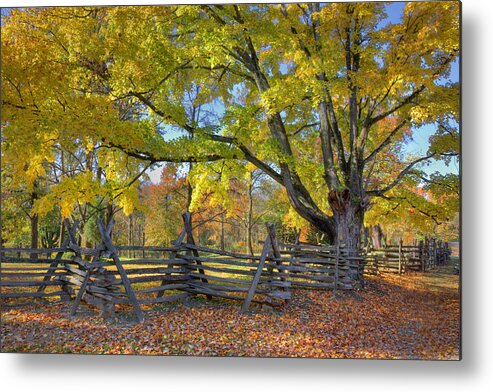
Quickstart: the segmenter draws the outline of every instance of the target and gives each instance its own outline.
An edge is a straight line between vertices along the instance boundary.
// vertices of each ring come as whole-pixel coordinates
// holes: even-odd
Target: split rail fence
[[[1,249],[0,294],[5,306],[19,305],[17,301],[12,305],[12,300],[19,299],[25,301],[34,298],[46,299],[57,296],[62,301],[72,301],[70,313],[75,315],[82,301],[99,308],[102,315],[114,314],[116,304],[131,305],[139,321],[143,320],[144,316],[140,305],[172,301],[188,297],[189,293],[180,291],[187,288],[188,274],[187,262],[173,257],[180,248],[174,247],[145,247],[149,258],[125,260],[118,254],[130,247],[116,247],[111,243],[110,234],[113,226],[112,222],[107,228],[98,221],[102,242],[93,249],[83,248],[77,245],[75,234],[77,222],[72,225],[66,220],[69,236],[61,248],[49,249],[27,249],[5,248]]]
[[[0,274],[0,298],[5,306],[19,305],[18,300],[30,301],[34,298],[48,299],[53,298],[71,302],[70,313],[74,316],[79,309],[81,301],[99,308],[102,316],[113,315],[117,306],[130,306],[139,322],[144,320],[143,306],[179,300],[186,302],[193,296],[204,295],[209,299],[215,297],[241,301],[241,311],[248,311],[252,303],[279,306],[290,300],[293,289],[351,290],[363,284],[363,274],[373,274],[381,272],[404,272],[410,270],[425,270],[448,261],[448,246],[429,239],[415,246],[402,246],[371,250],[366,255],[346,249],[342,246],[318,246],[306,244],[281,244],[277,241],[274,226],[268,226],[268,232],[260,255],[239,254],[200,246],[195,243],[192,233],[190,214],[183,214],[184,228],[171,247],[114,246],[111,239],[112,221],[106,228],[100,220],[98,225],[102,241],[92,249],[77,246],[76,230],[78,222],[71,223],[66,219],[67,238],[60,248],[47,249],[0,248],[1,263]],[[137,251],[141,258],[124,258],[130,251]]]
[[[447,242],[438,241],[433,238],[427,238],[423,241],[416,242],[412,245],[403,245],[402,241],[397,245],[391,245],[381,248],[369,248],[365,250],[363,265],[364,273],[368,275],[375,275],[379,273],[404,273],[410,271],[418,271],[425,272],[438,266],[448,264],[450,260],[451,251]]]
[[[115,246],[111,241],[112,221],[106,228],[100,220],[98,225],[102,240],[100,244],[91,249],[78,246],[76,236],[77,222],[64,221],[69,235],[60,248],[47,249],[0,248],[1,263],[0,276],[0,297],[6,306],[18,305],[17,300],[29,301],[35,298],[47,299],[57,297],[62,301],[71,301],[70,314],[75,315],[79,309],[81,301],[98,307],[103,315],[114,314],[116,305],[130,306],[140,322],[144,319],[142,307],[151,304],[180,300],[187,302],[191,296],[204,295],[209,299],[216,297],[242,301],[241,310],[247,312],[252,303],[275,305],[281,305],[290,299],[292,288],[351,290],[359,284],[361,258],[336,249],[312,246],[278,244],[273,225],[268,227],[268,233],[260,255],[239,254],[196,245],[192,233],[190,215],[184,214],[184,228],[171,247],[143,247]],[[128,259],[122,256],[130,251],[137,251],[144,257]]]

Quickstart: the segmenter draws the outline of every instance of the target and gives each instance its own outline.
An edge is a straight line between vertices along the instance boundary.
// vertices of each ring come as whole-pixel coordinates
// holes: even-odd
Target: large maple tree
[[[385,196],[421,163],[442,156],[450,146],[434,149],[422,156],[410,158],[404,154],[393,154],[399,159],[393,170],[385,175],[375,169],[388,151],[394,151],[418,126],[458,117],[458,85],[446,82],[451,66],[459,55],[459,3],[454,1],[405,3],[400,23],[386,23],[385,3],[336,3],[170,6],[163,7],[49,8],[12,11],[2,30],[3,71],[2,90],[4,137],[9,143],[4,155],[15,161],[15,150],[21,150],[32,159],[27,168],[33,179],[42,161],[52,159],[52,144],[80,142],[103,151],[123,151],[129,158],[153,163],[165,162],[212,162],[227,159],[248,161],[285,188],[290,203],[297,213],[334,241],[337,237],[350,248],[357,247],[365,214],[371,197]],[[21,128],[28,148],[13,140]],[[200,116],[191,107],[215,114]],[[106,165],[111,165],[113,155],[105,153]]]

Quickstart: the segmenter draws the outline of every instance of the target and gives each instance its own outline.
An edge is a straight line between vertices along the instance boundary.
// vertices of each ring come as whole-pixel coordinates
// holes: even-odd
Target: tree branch
[[[297,130],[287,136],[295,136],[305,129],[317,126],[321,124],[319,122],[317,122],[313,123],[305,124],[297,129]]]
[[[403,100],[396,104],[395,106],[388,110],[376,116],[371,118],[368,123],[368,128],[375,124],[376,123],[387,117],[399,109],[408,104],[426,89],[425,85],[421,85],[420,88],[417,89]]]
[[[321,142],[325,181],[329,189],[338,189],[340,182],[334,167],[334,159],[331,141],[331,128],[328,116],[328,113],[326,101],[322,100],[318,104],[318,112],[320,123],[320,138]]]
[[[421,162],[430,159],[438,154],[434,153],[423,157],[422,157],[412,162],[405,167],[399,174],[393,182],[381,189],[377,190],[371,190],[366,192],[368,196],[378,196],[382,197],[387,192],[399,184],[399,183],[406,174],[409,173],[412,168],[417,164]]]
[[[407,119],[405,119],[395,127],[382,143],[371,153],[369,154],[367,158],[364,159],[364,163],[366,164],[373,159],[374,159],[377,154],[381,151],[389,144],[390,144],[392,137],[405,125],[407,121]]]
[[[227,24],[209,5],[201,5],[200,8],[202,9],[217,22],[221,25],[223,26]]]
[[[397,209],[398,207],[402,205],[402,202],[406,202],[410,206],[415,209],[420,213],[428,217],[434,221],[437,225],[441,225],[443,222],[438,221],[436,213],[435,215],[433,215],[425,211],[418,207],[409,200],[408,198],[404,197],[383,197],[387,200],[394,201],[399,200],[399,202],[393,207],[391,211],[388,212],[384,215],[388,215],[388,213]]]
[[[423,181],[427,183],[428,184],[435,184],[442,187],[447,189],[452,192],[460,196],[459,184],[457,182],[457,187],[454,186],[441,181],[438,181],[434,179],[430,179],[420,175],[418,177]]]
[[[145,166],[135,177],[126,184],[119,189],[119,193],[116,194],[113,198],[113,199],[117,199],[123,192],[124,189],[128,188],[140,178],[144,173],[152,164],[153,163],[149,163],[145,165]]]
[[[264,172],[270,177],[280,184],[284,185],[282,176],[273,169],[266,163],[257,158],[247,147],[238,142],[238,141],[235,137],[231,137],[211,134],[204,135],[214,141],[229,143],[233,145],[242,151],[246,160],[254,165]]]
[[[240,159],[241,156],[234,154],[231,156],[226,157],[222,155],[216,154],[207,154],[199,156],[183,155],[179,157],[167,156],[157,156],[150,153],[131,149],[127,147],[119,145],[115,143],[103,140],[103,142],[107,144],[100,146],[106,148],[115,148],[134,158],[145,161],[148,161],[150,164],[162,162],[179,163],[184,163],[209,162],[216,161],[224,159]]]

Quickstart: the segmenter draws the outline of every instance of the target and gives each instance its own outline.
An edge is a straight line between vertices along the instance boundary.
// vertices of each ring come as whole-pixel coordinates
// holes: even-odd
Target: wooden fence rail
[[[2,248],[0,252],[2,263],[0,274],[0,298],[10,300],[17,298],[27,299],[60,297],[60,300],[71,300],[71,314],[76,315],[81,302],[98,307],[102,315],[113,314],[117,305],[130,305],[138,320],[143,321],[142,306],[176,300],[188,301],[191,296],[201,295],[242,301],[241,311],[248,311],[251,303],[281,305],[291,298],[292,288],[352,290],[357,285],[359,257],[349,256],[344,249],[306,245],[291,245],[278,243],[273,226],[268,227],[268,233],[261,256],[228,252],[196,245],[192,234],[189,214],[183,214],[184,228],[171,247],[142,247],[114,246],[110,237],[112,222],[106,228],[99,220],[98,225],[101,234],[102,242],[91,249],[80,247],[75,238],[77,223],[64,222],[68,232],[67,239],[60,248],[40,249]],[[131,249],[143,257],[122,261],[120,254]],[[84,260],[84,256],[90,256],[90,261]],[[32,258],[33,253],[40,257]]]
[[[241,311],[246,312],[252,303],[275,306],[283,304],[290,299],[293,289],[351,290],[363,285],[363,274],[376,274],[382,272],[404,272],[412,270],[426,271],[434,266],[446,263],[450,253],[448,245],[429,239],[412,246],[401,244],[380,249],[370,249],[362,253],[353,251],[342,246],[319,246],[308,244],[285,244],[277,242],[274,227],[269,226],[261,255],[240,254],[196,245],[192,233],[189,213],[183,215],[184,228],[172,246],[166,247],[115,246],[111,239],[112,221],[106,228],[99,220],[98,225],[101,234],[102,242],[91,249],[78,246],[75,236],[77,223],[64,222],[69,235],[61,248],[40,249],[2,248],[0,254],[2,263],[0,271],[0,298],[8,304],[18,299],[52,299],[58,297],[64,301],[71,301],[71,314],[76,315],[81,302],[98,307],[103,315],[113,315],[117,306],[129,306],[140,323],[144,319],[143,306],[178,300],[187,302],[192,296],[203,295],[209,299],[215,297],[242,301]],[[120,253],[135,250],[140,257],[122,261]],[[84,256],[91,256],[90,261],[83,260]]]
[[[419,241],[417,245],[402,245],[402,241],[397,245],[390,245],[383,248],[371,249],[366,249],[363,262],[364,273],[370,275],[374,275],[381,272],[388,273],[404,273],[408,271],[418,271],[425,272],[435,267],[448,264],[450,260],[450,256],[451,252],[447,242],[438,241],[433,238],[427,238],[423,241]]]
[[[170,257],[154,256],[149,259],[138,259],[121,262],[118,252],[126,247],[114,247],[110,238],[113,222],[107,228],[100,221],[98,224],[103,242],[92,249],[83,248],[77,245],[75,234],[77,223],[64,222],[69,234],[67,239],[61,248],[47,249],[1,248],[0,253],[1,266],[0,271],[0,296],[3,300],[3,305],[12,306],[11,299],[22,299],[30,301],[34,298],[51,298],[59,296],[61,300],[73,300],[70,314],[75,315],[82,301],[98,307],[103,315],[114,313],[116,304],[130,304],[138,320],[143,321],[143,313],[140,305],[185,299],[190,296],[187,284],[189,269],[184,267],[190,263],[172,256],[180,247],[147,247],[148,256],[156,252],[169,253]],[[92,256],[90,261],[82,260],[83,255]],[[32,254],[45,256],[33,258]],[[56,253],[55,258],[49,257]]]

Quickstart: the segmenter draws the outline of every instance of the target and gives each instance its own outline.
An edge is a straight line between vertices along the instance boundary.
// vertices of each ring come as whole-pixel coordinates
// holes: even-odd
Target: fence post
[[[257,270],[255,274],[248,292],[247,296],[244,301],[241,308],[241,312],[244,313],[248,311],[249,307],[254,295],[262,273],[268,253],[272,247],[271,239],[270,235],[267,235],[262,251]]]
[[[362,276],[364,276],[365,269],[366,267],[368,271],[368,256],[370,252],[370,242],[372,241],[367,241],[366,245],[363,249],[361,254],[364,260],[363,259],[362,268]]]
[[[438,261],[437,247],[437,243],[436,238],[433,238],[433,253],[434,267],[435,267],[439,264]]]
[[[73,316],[75,315],[82,299],[86,291],[86,288],[90,280],[90,277],[93,271],[93,264],[100,256],[102,252],[101,250],[97,251],[89,265],[87,265],[86,270],[86,274],[83,280],[75,299],[74,303],[73,303],[70,311],[70,315]]]
[[[185,212],[182,216],[184,223],[184,229],[186,233],[187,239],[187,244],[194,246],[196,245],[193,236],[191,220],[191,216],[190,212]],[[193,254],[196,259],[196,262],[199,267],[199,272],[201,275],[205,276],[205,272],[203,268],[200,268],[203,265],[199,259],[199,254],[197,249],[193,248],[192,251]],[[201,279],[202,282],[207,284],[208,280],[203,276]],[[212,295],[208,294],[206,296],[207,299],[212,299]]]
[[[271,240],[273,254],[276,259],[281,259],[281,255],[276,235],[275,227],[272,223],[272,225],[267,225],[267,228],[269,236]],[[276,265],[278,266],[282,266],[282,261],[280,261],[276,260]],[[281,277],[281,281],[286,281],[286,277]],[[282,269],[277,268],[280,273],[283,273]]]
[[[42,282],[38,288],[36,292],[43,292],[47,285],[46,283],[53,277],[58,266],[63,256],[64,252],[63,248],[67,248],[71,241],[75,241],[75,235],[76,231],[79,221],[77,220],[71,225],[69,220],[65,218],[64,223],[68,233],[67,237],[61,245],[62,250],[56,255],[54,260],[51,263],[47,271],[47,273],[44,277]],[[60,296],[60,300],[64,301],[69,299],[67,294],[63,294]],[[62,286],[63,291],[67,290],[66,288],[67,284]]]
[[[297,251],[295,247],[292,247],[292,253],[290,257],[289,267],[295,265],[294,259],[295,259],[297,255]],[[295,240],[294,245],[299,245],[300,241],[301,231],[301,229],[296,232],[296,236]],[[290,275],[292,271],[288,271],[288,275]],[[290,248],[285,248],[288,249]]]
[[[114,221],[112,219],[106,228],[103,227],[101,220],[98,219],[97,223],[101,235],[103,239],[101,246],[97,246],[91,262],[86,267],[86,275],[85,275],[74,302],[71,308],[70,315],[74,316],[76,313],[80,303],[86,290],[86,287],[89,282],[91,273],[94,271],[94,264],[100,257],[103,252],[108,247],[105,247],[103,232],[109,239],[114,225]],[[75,242],[75,229],[72,231],[69,230],[69,240]]]
[[[110,253],[119,273],[127,295],[136,315],[139,322],[144,322],[144,316],[134,292],[125,270],[122,265],[120,259],[116,250],[111,240],[109,235],[113,226],[113,222],[111,221],[106,229],[102,221],[98,218],[97,223],[101,235],[102,241],[105,247]]]
[[[425,261],[424,248],[424,244],[423,240],[420,240],[419,243],[419,255],[421,267],[421,272],[424,272],[425,270]]]
[[[334,293],[336,292],[338,284],[339,276],[339,268],[340,248],[340,242],[339,235],[337,235],[336,246],[336,260],[335,264],[334,283]]]
[[[398,250],[398,271],[399,275],[402,274],[402,238],[400,238]]]
[[[183,241],[186,234],[186,230],[184,227],[177,239],[171,243],[179,248],[181,246]],[[170,252],[170,260],[175,260],[177,256],[178,252],[178,250],[173,250],[175,251]],[[165,291],[166,290],[161,290],[157,293],[156,297],[159,298],[163,296]],[[161,282],[161,286],[164,286],[167,282],[168,281],[164,278]],[[166,273],[165,276],[171,275],[171,273]],[[189,269],[188,274],[191,273]]]

